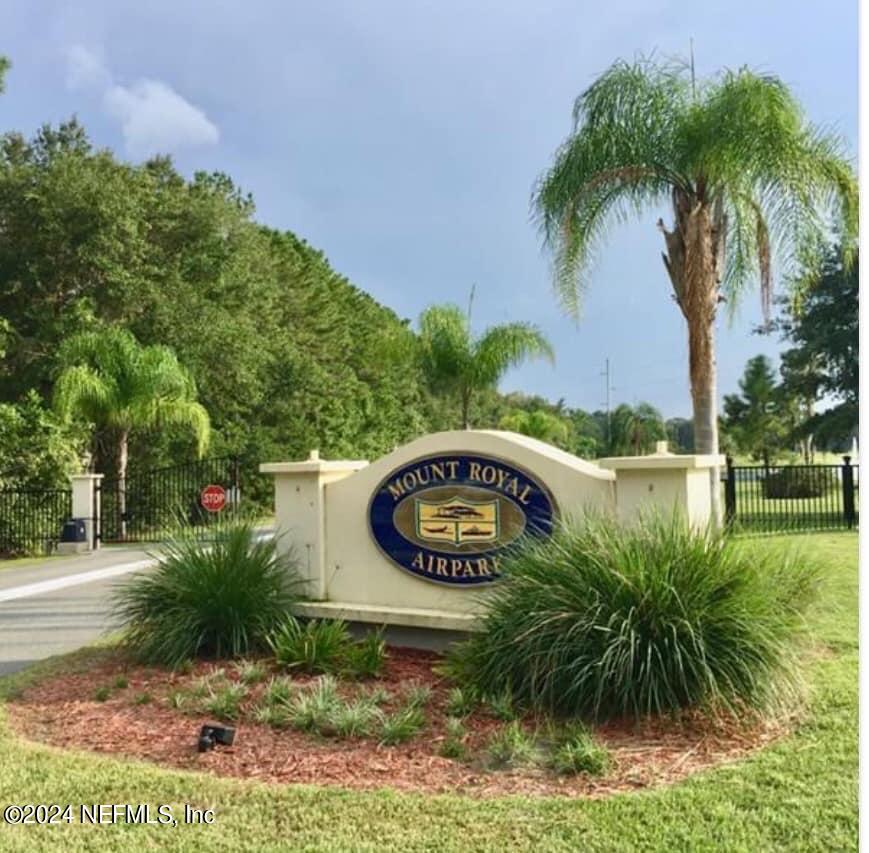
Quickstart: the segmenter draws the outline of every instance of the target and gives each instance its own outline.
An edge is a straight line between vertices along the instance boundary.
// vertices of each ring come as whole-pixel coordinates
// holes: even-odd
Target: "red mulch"
[[[57,675],[30,688],[7,706],[12,727],[27,737],[59,746],[130,756],[169,766],[278,783],[307,783],[359,789],[391,788],[416,791],[465,793],[477,796],[532,794],[594,797],[675,782],[698,771],[743,758],[788,732],[791,721],[741,723],[686,716],[679,720],[659,719],[639,723],[609,723],[595,728],[597,739],[610,750],[614,766],[604,777],[561,777],[542,769],[488,770],[472,760],[466,763],[441,757],[437,752],[445,736],[446,700],[450,685],[432,670],[441,658],[435,653],[391,647],[385,674],[374,682],[397,694],[410,683],[426,684],[434,690],[426,709],[428,723],[421,733],[403,745],[381,746],[372,738],[327,739],[286,728],[278,730],[255,723],[249,713],[263,685],[251,687],[236,728],[235,745],[200,754],[195,749],[200,724],[215,721],[207,716],[186,714],[168,706],[166,695],[217,668],[224,668],[228,679],[236,678],[231,662],[199,663],[189,675],[126,665],[119,656],[109,656],[83,673]],[[465,720],[471,756],[480,754],[489,735],[502,724],[481,709]],[[96,688],[112,685],[119,674],[129,679],[126,689],[113,688],[107,702],[93,699]],[[134,704],[134,696],[147,692],[154,698],[147,704]],[[342,684],[342,692],[352,693],[356,686]],[[312,679],[299,675],[292,680],[301,684]]]

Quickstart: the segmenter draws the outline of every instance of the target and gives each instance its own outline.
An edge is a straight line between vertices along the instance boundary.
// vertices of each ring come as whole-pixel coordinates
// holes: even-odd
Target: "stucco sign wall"
[[[551,531],[555,509],[553,499],[545,486],[529,473],[501,459],[484,455],[438,454],[414,460],[388,474],[376,488],[368,510],[371,535],[382,553],[395,565],[415,576],[439,583],[466,587],[489,583],[500,577],[500,555],[505,548],[524,534],[546,535]]]

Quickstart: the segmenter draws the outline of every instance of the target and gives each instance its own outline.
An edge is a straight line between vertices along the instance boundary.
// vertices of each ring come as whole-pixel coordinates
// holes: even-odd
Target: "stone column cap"
[[[685,469],[703,469],[726,465],[724,455],[704,454],[676,454],[662,453],[644,456],[610,457],[597,460],[597,464],[603,468],[613,470]]]
[[[87,473],[81,473],[79,474],[70,475],[70,480],[100,480],[104,478],[105,474]]]
[[[346,472],[353,472],[368,466],[369,462],[365,460],[332,460],[310,459],[296,462],[272,462],[260,464],[259,469],[261,473],[281,474],[300,474]]]

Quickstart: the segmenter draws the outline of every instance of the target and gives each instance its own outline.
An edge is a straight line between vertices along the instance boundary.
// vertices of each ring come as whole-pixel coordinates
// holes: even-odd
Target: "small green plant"
[[[180,536],[163,547],[155,570],[134,575],[113,596],[116,619],[126,631],[125,641],[130,651],[141,660],[175,666],[196,656],[237,657],[261,646],[272,631],[283,622],[298,597],[300,578],[291,559],[279,551],[274,539],[260,539],[251,524],[235,523],[215,530],[215,536],[206,544],[192,535]]]
[[[366,691],[360,692],[360,697],[371,704],[377,706],[383,705],[392,699],[392,695],[387,689],[380,685],[373,685]]]
[[[448,695],[446,707],[447,713],[453,717],[464,717],[473,712],[479,702],[478,696],[473,688],[467,688],[455,687],[450,690]]]
[[[289,712],[286,705],[278,704],[260,704],[254,710],[253,716],[256,722],[275,728],[285,728],[289,723]]]
[[[344,670],[348,675],[358,678],[374,678],[381,674],[387,657],[386,643],[384,637],[385,629],[382,627],[375,631],[368,632],[362,640],[347,647],[344,653]]]
[[[149,692],[146,691],[136,694],[133,699],[133,704],[138,705],[143,705],[148,704],[152,701],[153,697]]]
[[[410,739],[421,730],[425,722],[425,717],[421,709],[414,706],[408,705],[391,714],[382,716],[380,730],[380,743],[384,745],[394,745]]]
[[[298,693],[288,706],[288,718],[291,725],[295,728],[306,731],[328,731],[334,714],[340,705],[341,701],[337,691],[337,683],[331,675],[322,675],[316,683],[307,689]]]
[[[241,705],[246,695],[246,690],[244,686],[239,684],[227,684],[215,692],[204,703],[205,710],[221,720],[237,720]]]
[[[113,686],[117,689],[126,689],[129,685],[128,679],[125,676],[121,675],[115,678]]]
[[[353,702],[340,704],[335,707],[328,722],[328,729],[341,737],[361,737],[369,734],[373,723],[378,715],[377,707],[364,699],[358,699]]]
[[[467,749],[464,742],[466,731],[462,719],[455,717],[448,717],[446,724],[446,737],[441,745],[439,753],[443,757],[460,760],[467,756]]]
[[[597,743],[589,731],[583,726],[574,726],[563,735],[555,745],[550,758],[550,766],[558,773],[568,775],[587,773],[591,775],[602,775],[611,765],[611,759],[608,751]]]
[[[486,703],[491,714],[497,719],[504,721],[511,721],[517,719],[518,715],[514,703],[512,693],[508,690],[503,690],[495,694],[486,698]]]
[[[240,682],[247,685],[251,685],[256,684],[264,680],[267,674],[266,665],[259,661],[251,661],[243,659],[235,664],[235,671]]]
[[[487,744],[487,755],[491,764],[496,767],[517,766],[533,763],[536,754],[534,740],[527,734],[518,721],[515,720],[498,729],[490,738]]]
[[[190,696],[189,692],[177,689],[170,692],[167,696],[167,703],[169,707],[175,710],[182,710],[189,704]]]
[[[403,697],[407,706],[409,707],[421,709],[425,707],[431,698],[432,692],[431,688],[424,684],[412,683],[406,687],[403,693]]]
[[[103,702],[107,701],[110,697],[111,693],[111,689],[106,686],[101,686],[94,691],[93,696],[94,700],[99,702]]]
[[[279,665],[287,669],[296,669],[311,673],[330,673],[339,670],[350,645],[350,636],[345,623],[340,620],[310,620],[304,623],[293,617],[289,617],[269,638],[269,644]]]
[[[183,660],[173,667],[173,671],[179,674],[186,675],[192,673],[194,667],[194,663],[192,659],[188,658],[188,659]]]
[[[272,677],[266,685],[262,693],[261,704],[271,706],[287,705],[293,696],[294,688],[292,681],[287,677]]]

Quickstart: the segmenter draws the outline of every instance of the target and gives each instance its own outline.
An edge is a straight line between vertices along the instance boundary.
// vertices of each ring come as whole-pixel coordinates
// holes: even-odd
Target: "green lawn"
[[[817,640],[827,651],[812,657],[806,671],[812,688],[810,715],[794,736],[744,762],[701,774],[670,788],[591,801],[513,798],[478,800],[456,796],[414,795],[390,792],[364,793],[306,787],[277,787],[160,769],[143,763],[64,752],[23,741],[0,728],[0,803],[163,803],[215,808],[214,826],[70,826],[0,828],[0,850],[136,850],[154,847],[181,850],[503,850],[514,849],[555,850],[834,850],[857,849],[857,536],[841,533],[799,537],[795,544],[822,560],[827,578],[822,604],[812,618]],[[0,681],[0,688],[8,693],[51,665],[42,665],[36,670]],[[776,540],[757,539],[758,548]]]

